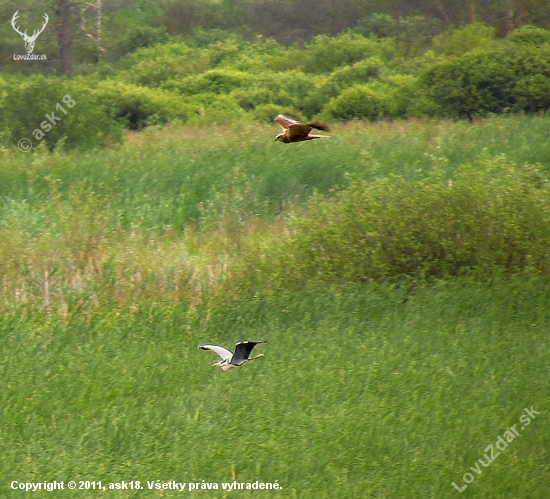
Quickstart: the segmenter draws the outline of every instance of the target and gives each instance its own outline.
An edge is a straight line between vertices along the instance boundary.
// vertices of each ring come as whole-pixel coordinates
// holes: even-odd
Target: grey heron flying
[[[199,346],[200,349],[206,350],[210,350],[218,354],[223,359],[213,364],[213,366],[219,366],[223,371],[240,366],[246,362],[263,356],[263,354],[258,355],[250,359],[250,354],[256,345],[262,343],[267,343],[264,341],[252,342],[246,341],[236,343],[236,348],[234,353],[221,346],[205,344]]]

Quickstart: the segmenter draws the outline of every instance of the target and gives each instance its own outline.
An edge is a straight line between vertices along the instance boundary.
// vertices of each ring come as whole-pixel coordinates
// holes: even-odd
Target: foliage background
[[[229,124],[239,119],[267,123],[279,112],[292,113],[301,118],[332,121],[405,119],[413,117],[476,119],[494,114],[545,112],[550,106],[550,33],[536,3],[525,0],[505,4],[496,2],[438,2],[439,8],[420,2],[413,8],[396,0],[390,9],[380,3],[359,0],[308,2],[231,1],[204,2],[166,1],[153,7],[148,2],[102,3],[101,39],[97,37],[95,4],[72,3],[64,22],[71,30],[75,65],[60,82],[60,45],[53,25],[62,0],[20,5],[22,26],[34,25],[45,10],[51,12],[52,24],[40,37],[36,48],[51,55],[48,63],[14,61],[11,54],[22,50],[22,42],[9,24],[11,4],[3,1],[0,7],[6,22],[0,37],[4,42],[4,62],[0,79],[1,143],[15,146],[22,137],[30,138],[53,106],[67,93],[80,103],[78,113],[72,113],[42,140],[51,150],[62,140],[65,147],[91,148],[121,141],[120,128],[135,130],[168,123]],[[495,19],[506,19],[505,26]]]
[[[549,70],[548,7],[533,0],[484,1],[248,0],[102,1],[102,40],[96,38],[94,2],[52,0],[0,2],[1,73],[0,78],[0,297],[0,497],[22,497],[9,483],[100,479],[104,486],[123,481],[234,482],[277,481],[284,489],[261,497],[332,498],[456,497],[468,471],[475,477],[463,496],[548,498],[550,492],[547,419],[549,411],[548,361],[550,216]],[[288,145],[274,142],[273,116],[281,112],[332,122],[331,140]],[[243,339],[270,341],[258,348],[265,357],[226,374],[208,366],[214,355],[196,349],[203,342],[230,345]],[[24,26],[33,26],[47,10],[52,22],[37,41],[36,53],[48,53],[49,63],[14,63],[12,56],[24,47],[8,22],[17,8]],[[486,450],[532,406],[540,413],[489,467],[473,471]],[[31,134],[68,94],[76,104],[26,155],[17,149],[18,140]],[[69,27],[76,64],[63,74],[56,27]],[[78,491],[78,497],[176,497],[172,491]],[[197,491],[177,496],[228,497],[228,492]],[[231,496],[258,497],[256,490],[231,492]]]

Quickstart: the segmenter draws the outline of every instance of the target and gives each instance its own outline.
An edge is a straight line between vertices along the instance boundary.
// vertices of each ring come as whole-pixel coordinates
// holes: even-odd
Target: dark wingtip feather
[[[330,127],[328,125],[321,123],[315,122],[311,122],[313,123],[309,123],[308,125],[315,129],[324,131],[328,132],[330,131]]]

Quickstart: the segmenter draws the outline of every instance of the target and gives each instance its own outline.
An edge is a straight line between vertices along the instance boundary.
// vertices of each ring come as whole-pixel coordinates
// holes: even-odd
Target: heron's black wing
[[[263,341],[255,342],[244,341],[236,344],[236,349],[231,360],[231,364],[238,366],[244,362],[249,359],[251,353],[255,346],[260,343],[264,343]]]

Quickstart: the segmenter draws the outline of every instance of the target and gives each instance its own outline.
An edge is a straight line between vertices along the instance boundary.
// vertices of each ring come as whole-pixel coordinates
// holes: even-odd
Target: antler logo
[[[49,20],[48,15],[44,13],[44,18],[45,20],[43,25],[40,30],[35,30],[32,36],[27,35],[27,30],[23,34],[16,25],[16,21],[18,17],[18,12],[17,10],[12,19],[11,23],[14,30],[22,37],[25,42],[25,47],[28,55],[32,54],[34,47],[35,42],[37,38],[42,32],[45,28]]]

